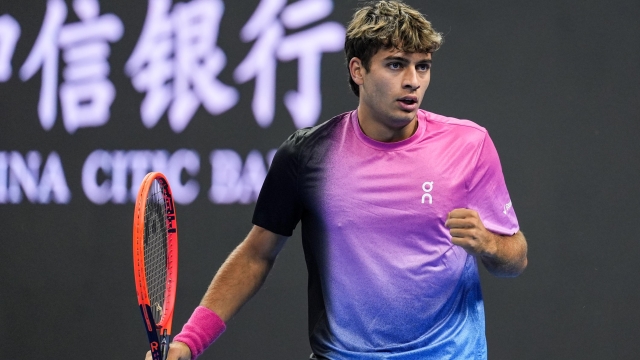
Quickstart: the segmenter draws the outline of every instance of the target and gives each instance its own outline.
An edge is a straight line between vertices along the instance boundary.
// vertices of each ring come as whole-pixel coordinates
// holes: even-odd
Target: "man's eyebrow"
[[[390,61],[390,60],[403,62],[407,63],[410,62],[407,58],[399,56],[389,56],[384,59],[386,61]]]
[[[400,56],[389,56],[383,59],[386,61],[397,61],[405,63],[410,63],[410,60],[407,58]],[[422,64],[426,63],[431,64],[432,64],[432,59],[425,59],[417,62],[417,63]]]

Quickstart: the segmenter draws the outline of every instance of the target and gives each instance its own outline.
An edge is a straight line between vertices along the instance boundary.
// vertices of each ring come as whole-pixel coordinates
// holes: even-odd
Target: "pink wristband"
[[[188,321],[183,327],[182,331],[174,337],[174,341],[184,342],[190,349],[192,359],[195,359],[226,330],[226,326],[222,319],[213,311],[203,306],[198,306],[193,313]]]

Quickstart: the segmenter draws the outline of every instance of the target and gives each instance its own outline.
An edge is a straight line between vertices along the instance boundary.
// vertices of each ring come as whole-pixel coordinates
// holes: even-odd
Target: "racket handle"
[[[168,355],[169,349],[169,340],[170,336],[168,335],[166,330],[165,328],[164,332],[160,346],[161,352],[161,356],[162,360],[166,360]]]
[[[147,333],[150,348],[153,360],[162,360],[162,353],[160,347],[160,343],[154,321],[150,306],[145,304],[141,304],[140,307],[145,325],[145,329]]]

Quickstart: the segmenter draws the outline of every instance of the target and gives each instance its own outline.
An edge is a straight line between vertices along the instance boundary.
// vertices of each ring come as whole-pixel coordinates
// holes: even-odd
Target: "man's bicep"
[[[242,246],[254,256],[267,260],[273,261],[281,250],[289,237],[277,234],[271,231],[256,225],[255,224],[243,242]]]

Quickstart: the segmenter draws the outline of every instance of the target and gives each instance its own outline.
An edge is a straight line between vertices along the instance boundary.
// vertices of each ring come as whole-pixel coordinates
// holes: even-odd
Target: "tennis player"
[[[494,276],[518,276],[527,266],[527,243],[521,232],[504,180],[498,155],[486,129],[470,121],[447,117],[419,109],[430,80],[433,53],[440,47],[443,38],[419,12],[397,0],[371,2],[358,9],[348,26],[345,47],[351,88],[359,100],[358,109],[335,117],[318,126],[297,131],[286,140],[276,154],[256,204],[252,230],[220,268],[197,309],[172,344],[168,359],[195,359],[224,331],[226,322],[255,294],[265,279],[278,254],[298,222],[302,222],[302,238],[309,276],[308,296],[310,345],[315,359],[487,359],[484,311],[478,272],[478,261]]]

